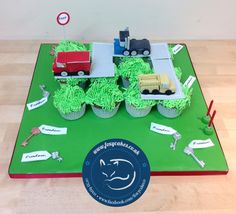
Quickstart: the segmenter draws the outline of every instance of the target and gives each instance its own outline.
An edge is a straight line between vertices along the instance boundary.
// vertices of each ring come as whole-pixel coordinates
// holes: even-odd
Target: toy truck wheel
[[[131,51],[131,55],[134,56],[136,56],[138,54],[136,50],[132,50],[134,51]]]
[[[124,56],[129,56],[129,54],[130,54],[128,50],[124,50],[123,53]]]
[[[64,72],[61,72],[61,76],[65,77],[69,75],[68,74],[66,71],[62,71]]]
[[[172,91],[171,90],[167,90],[165,93],[167,94],[165,95],[171,95],[172,93]]]
[[[84,75],[84,71],[78,71],[77,75],[78,73],[78,76],[83,76]]]
[[[150,51],[148,50],[144,50],[143,53],[144,56],[148,56],[150,53]]]
[[[142,94],[149,94],[149,90],[148,89],[144,89],[142,92]]]
[[[159,90],[158,89],[154,89],[152,92],[152,94],[156,94],[154,95],[160,94]]]

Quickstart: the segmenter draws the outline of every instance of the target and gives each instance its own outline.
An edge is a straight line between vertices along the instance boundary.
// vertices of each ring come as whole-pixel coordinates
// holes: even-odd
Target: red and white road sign
[[[69,23],[70,19],[70,15],[66,12],[62,12],[58,14],[57,17],[57,23],[60,25],[65,25]]]

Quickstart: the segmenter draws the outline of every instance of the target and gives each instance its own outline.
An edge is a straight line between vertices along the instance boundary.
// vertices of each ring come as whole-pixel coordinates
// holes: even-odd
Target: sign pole
[[[66,12],[62,12],[58,14],[56,19],[58,24],[62,26],[63,28],[63,35],[65,41],[66,38],[66,32],[65,25],[66,25],[68,24],[70,20],[70,16],[69,13]]]

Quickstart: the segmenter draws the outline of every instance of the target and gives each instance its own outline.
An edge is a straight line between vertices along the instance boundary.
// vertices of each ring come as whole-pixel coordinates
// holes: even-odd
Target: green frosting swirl
[[[116,84],[114,79],[110,78],[99,78],[101,79],[93,80],[86,94],[86,103],[90,104],[91,105],[96,105],[107,111],[112,111],[117,105],[119,103],[124,99],[123,94],[119,89],[118,85]]]
[[[116,68],[116,72],[115,70],[117,76],[121,76],[121,77],[129,79],[130,83],[137,82],[137,79],[138,75],[142,74],[146,74],[153,73],[149,63],[145,62],[144,62],[142,58],[132,57],[122,57],[119,64]]]
[[[70,77],[72,78],[62,78],[58,79],[59,82],[63,82],[65,85],[65,83],[71,85],[71,86],[75,86],[81,83],[83,83],[87,81],[89,79],[87,78],[76,78]]]
[[[183,92],[185,96],[186,97],[181,99],[165,100],[159,100],[158,103],[167,108],[173,108],[177,110],[178,112],[182,112],[185,108],[190,106],[191,102],[191,98],[193,89],[192,88],[190,89],[182,85]]]
[[[118,79],[118,77],[104,77],[100,78],[91,78],[90,81],[92,85],[94,82],[103,84],[107,83],[108,84],[116,84]]]
[[[156,102],[155,100],[145,100],[141,99],[141,96],[139,87],[136,83],[132,83],[128,88],[129,89],[123,89],[125,90],[124,95],[125,100],[131,105],[132,105],[138,109],[143,109],[147,107],[153,106],[157,103]]]
[[[58,52],[62,52],[75,51],[88,51],[91,49],[84,44],[76,41],[62,40],[59,44],[55,49],[55,54],[57,55]]]
[[[66,85],[61,85],[61,89],[56,90],[53,97],[53,103],[56,108],[61,112],[65,114],[73,112],[77,112],[80,111],[81,107],[85,102],[85,94],[83,90],[78,86],[73,86],[69,84],[64,84]]]

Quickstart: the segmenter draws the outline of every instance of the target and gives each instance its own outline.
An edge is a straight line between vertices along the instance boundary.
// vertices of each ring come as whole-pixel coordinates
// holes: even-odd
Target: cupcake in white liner
[[[91,106],[93,111],[95,115],[101,118],[110,118],[114,116],[117,112],[119,108],[120,104],[120,103],[112,110],[111,111],[102,109],[100,106],[93,105]]]
[[[75,120],[80,118],[84,115],[86,108],[86,104],[84,104],[81,106],[81,110],[76,112],[66,113],[62,113],[64,112],[59,111],[60,115],[65,119],[70,120]]]
[[[167,117],[168,118],[175,118],[179,116],[182,112],[183,111],[179,111],[175,108],[168,108],[162,105],[163,104],[158,104],[157,107],[158,112],[163,116]]]
[[[135,83],[133,83],[129,88],[125,90],[124,94],[125,100],[125,104],[127,112],[133,117],[144,117],[148,115],[152,108],[156,103],[156,101],[154,100],[145,100],[141,99],[141,94],[138,85]]]
[[[183,92],[185,96],[185,98],[180,99],[166,100],[162,100],[158,101],[157,108],[157,109],[162,116],[169,118],[175,118],[181,115],[186,108],[190,106],[191,103],[192,89],[190,89],[184,86],[182,86]]]
[[[86,94],[86,100],[87,104],[90,104],[95,115],[101,118],[108,118],[112,117],[117,113],[120,103],[123,99],[123,94],[119,89],[119,88],[114,79],[101,78],[92,82]]]
[[[143,117],[147,116],[150,112],[152,108],[151,106],[149,107],[144,108],[140,109],[137,108],[131,104],[130,105],[126,99],[125,102],[126,109],[129,114],[134,117]]]
[[[84,115],[86,107],[85,100],[85,94],[83,90],[78,86],[72,86],[68,84],[64,84],[66,85],[61,85],[61,89],[58,89],[55,93],[53,99],[53,103],[54,105],[58,110],[60,114],[64,119],[69,120],[74,120],[78,119]]]

